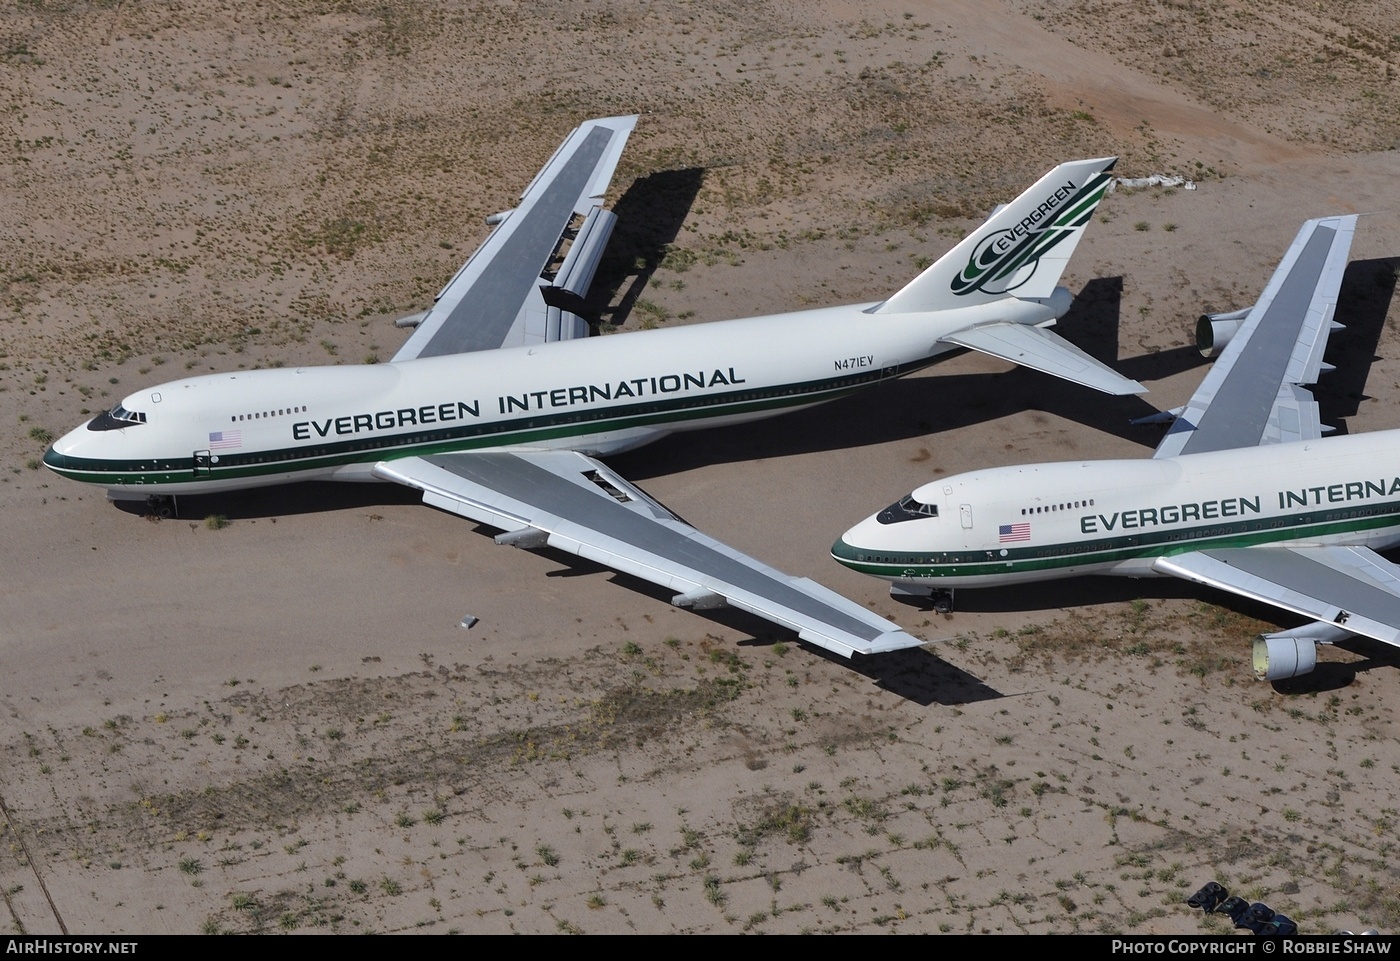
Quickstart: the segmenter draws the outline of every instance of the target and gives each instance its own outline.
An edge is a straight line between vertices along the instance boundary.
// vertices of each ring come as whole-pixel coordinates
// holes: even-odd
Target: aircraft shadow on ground
[[[1270,683],[1276,692],[1287,695],[1313,694],[1339,690],[1350,686],[1359,675],[1380,671],[1393,672],[1400,668],[1400,651],[1368,638],[1354,637],[1340,642],[1335,645],[1363,659],[1344,664],[1335,662],[1319,663],[1314,671],[1303,676]]]
[[[198,520],[217,514],[231,520],[243,520],[347,510],[370,510],[383,506],[421,503],[421,492],[393,483],[367,484],[323,482],[314,481],[212,494],[182,495],[177,498],[177,520]],[[118,509],[138,516],[151,513],[143,500],[113,501]]]
[[[705,168],[685,168],[656,172],[636,179],[612,207],[618,221],[586,301],[598,320],[616,326],[624,324],[652,277],[671,249],[703,183]]]
[[[1174,578],[1135,579],[1103,576],[1081,576],[1062,579],[995,587],[959,589],[955,593],[954,612],[985,613],[1042,612],[1104,604],[1119,604],[1141,599],[1186,599],[1195,598],[1214,601],[1221,595],[1207,598],[1205,589]],[[933,611],[930,601],[918,598],[899,598],[900,603],[924,611]],[[1271,611],[1275,609],[1261,607],[1259,611]]]
[[[1007,696],[986,684],[975,676],[937,656],[938,645],[934,644],[931,649],[917,648],[846,660],[825,651],[815,652],[826,658],[843,664],[853,671],[871,679],[878,687],[919,706],[938,704],[946,706],[962,705],[1000,699]]]
[[[1346,425],[1340,420],[1357,414],[1362,401],[1369,398],[1364,391],[1390,307],[1400,267],[1400,257],[1351,262],[1347,267],[1340,290],[1334,320],[1344,325],[1347,330],[1335,332],[1329,339],[1325,360],[1337,369],[1324,373],[1315,387],[1310,388],[1320,407],[1322,422],[1336,426],[1338,433],[1346,433]]]
[[[691,615],[749,637],[737,643],[742,650],[757,651],[773,648],[779,642],[802,647],[802,656],[820,657],[870,678],[880,687],[921,706],[935,703],[953,705],[1000,698],[1002,694],[988,687],[975,677],[941,659],[932,650],[917,648],[877,655],[846,658],[825,649],[803,644],[794,632],[736,608],[725,607],[710,610],[690,611]],[[590,575],[607,576],[614,585],[669,603],[675,592],[573,555],[548,549],[540,552],[560,562],[565,566],[547,573],[547,577],[569,578]]]

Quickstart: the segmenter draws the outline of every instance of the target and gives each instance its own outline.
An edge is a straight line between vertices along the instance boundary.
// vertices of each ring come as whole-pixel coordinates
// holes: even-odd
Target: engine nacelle
[[[1280,634],[1260,636],[1253,644],[1253,666],[1256,677],[1262,681],[1284,680],[1307,674],[1315,669],[1317,658],[1317,640],[1310,637]]]
[[[1202,355],[1208,358],[1217,356],[1237,333],[1252,308],[1248,308],[1232,312],[1201,315],[1196,326],[1196,338],[1197,346]]]
[[[425,318],[428,312],[424,311],[397,318],[394,322],[394,326],[400,328],[416,328]]]

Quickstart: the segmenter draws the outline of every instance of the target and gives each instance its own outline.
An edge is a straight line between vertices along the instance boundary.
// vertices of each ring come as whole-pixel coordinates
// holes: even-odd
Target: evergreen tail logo
[[[1052,249],[1085,227],[1106,191],[1111,178],[1106,171],[1095,175],[1078,188],[1071,180],[1055,189],[1049,197],[1021,221],[1010,228],[998,230],[980,241],[974,249],[966,265],[951,281],[950,288],[955,295],[963,296],[979,291],[994,295],[1007,293],[1023,285],[1033,276],[1041,258]]]

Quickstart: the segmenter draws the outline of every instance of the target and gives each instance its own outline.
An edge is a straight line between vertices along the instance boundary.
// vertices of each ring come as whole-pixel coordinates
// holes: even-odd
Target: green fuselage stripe
[[[57,473],[78,481],[111,486],[142,486],[257,477],[289,473],[312,472],[358,463],[507,446],[524,446],[573,437],[753,413],[781,413],[784,409],[835,400],[888,377],[910,373],[934,363],[940,356],[892,369],[870,371],[809,382],[645,402],[594,410],[571,410],[478,424],[459,422],[450,427],[382,435],[360,434],[350,439],[258,451],[216,451],[218,464],[197,464],[193,456],[159,460],[123,461],[62,456],[50,465]]]
[[[1196,527],[1028,547],[952,552],[871,552],[843,546],[836,552],[843,565],[873,576],[906,580],[1003,575],[1108,565],[1202,550],[1253,546],[1283,541],[1319,538],[1386,529],[1400,524],[1400,500],[1358,508],[1316,511],[1238,522],[1203,525]]]

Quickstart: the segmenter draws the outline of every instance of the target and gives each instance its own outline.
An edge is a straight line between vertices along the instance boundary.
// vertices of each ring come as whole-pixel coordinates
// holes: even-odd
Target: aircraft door
[[[962,504],[959,509],[961,525],[963,529],[968,530],[973,528],[972,510],[971,505]]]
[[[208,477],[212,475],[212,464],[213,462],[210,450],[194,451],[192,462],[192,476],[195,478]]]

